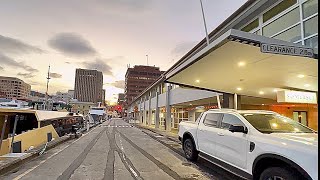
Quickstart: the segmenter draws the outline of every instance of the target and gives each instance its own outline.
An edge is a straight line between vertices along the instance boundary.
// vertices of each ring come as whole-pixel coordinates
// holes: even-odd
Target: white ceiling
[[[293,56],[270,54],[260,52],[260,48],[258,47],[233,41],[229,41],[220,47],[180,72],[168,79],[169,82],[173,82],[183,84],[225,92],[258,97],[276,99],[275,89],[282,90],[280,89],[305,90],[318,92],[318,60],[309,58]],[[245,66],[239,67],[238,62],[244,62]],[[306,76],[302,78],[296,77],[300,74]],[[258,94],[261,90],[265,94]],[[240,91],[236,88],[243,88]],[[310,86],[305,87],[306,83]]]

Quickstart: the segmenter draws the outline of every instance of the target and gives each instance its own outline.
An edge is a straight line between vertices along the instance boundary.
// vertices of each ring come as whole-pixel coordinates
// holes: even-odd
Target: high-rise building
[[[118,105],[123,105],[125,100],[125,94],[123,93],[119,93],[118,96],[118,103],[117,101]]]
[[[26,99],[28,99],[30,95],[31,87],[32,86],[26,83],[22,80],[18,78],[14,77],[8,77],[0,76],[0,92],[2,92],[3,96],[5,93],[6,98]]]
[[[96,70],[80,69],[76,69],[75,83],[74,90],[74,98],[81,102],[91,102],[95,103],[99,102],[103,102],[104,95],[103,94],[103,76],[102,72]]]
[[[159,67],[138,65],[140,66],[135,66],[132,68],[128,67],[125,77],[125,104],[128,104],[145,89],[150,85],[157,80],[164,71],[160,71]]]

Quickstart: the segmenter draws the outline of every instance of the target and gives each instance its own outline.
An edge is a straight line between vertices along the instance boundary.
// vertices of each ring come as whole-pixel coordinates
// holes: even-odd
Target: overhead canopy
[[[314,50],[303,46],[258,35],[235,30],[230,30],[203,49],[188,59],[177,64],[166,73],[166,82],[221,92],[234,93],[250,96],[266,98],[276,99],[276,91],[285,89],[318,92],[318,61],[315,57]],[[273,51],[268,53],[263,51]],[[279,50],[282,46],[283,50]]]

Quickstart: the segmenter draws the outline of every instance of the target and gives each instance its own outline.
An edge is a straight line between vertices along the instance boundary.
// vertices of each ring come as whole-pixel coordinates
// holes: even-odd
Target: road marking
[[[70,146],[78,141],[82,138],[89,134],[90,130],[89,132],[85,134],[78,139],[73,142],[67,146],[53,154],[46,159],[42,161],[36,166],[35,166],[21,174],[12,180],[18,180],[20,179],[35,169],[44,163],[48,160],[52,158],[54,156],[58,154]]]

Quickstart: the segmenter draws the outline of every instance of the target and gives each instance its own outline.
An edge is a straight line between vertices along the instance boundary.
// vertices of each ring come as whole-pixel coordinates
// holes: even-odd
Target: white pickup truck
[[[200,115],[196,122],[182,121],[179,125],[179,138],[182,142],[183,148],[186,158],[192,161],[197,160],[198,155],[207,160],[237,175],[247,179],[271,180],[283,180],[309,179],[318,180],[318,134],[311,129],[291,119],[271,111],[245,110],[218,109],[216,110],[210,110],[205,112]]]

